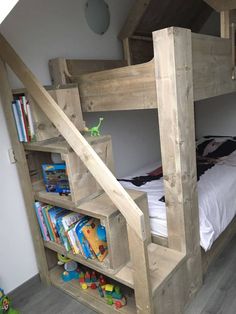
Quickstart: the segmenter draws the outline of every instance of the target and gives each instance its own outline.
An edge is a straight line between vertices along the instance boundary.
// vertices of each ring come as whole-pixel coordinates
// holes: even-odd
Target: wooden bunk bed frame
[[[60,68],[54,78],[54,84],[61,84],[59,73],[70,82],[78,82],[81,103],[83,112],[144,109],[158,109],[166,204],[167,208],[168,248],[157,245],[152,245],[149,228],[146,224],[143,212],[124,190],[110,171],[103,163],[78,130],[21,60],[4,38],[0,35],[0,94],[3,101],[7,120],[12,122],[12,115],[7,107],[12,98],[4,62],[8,64],[20,79],[31,96],[63,136],[125,218],[127,223],[129,247],[132,265],[132,286],[134,290],[137,313],[182,313],[184,307],[200,288],[202,283],[202,268],[199,232],[199,218],[197,198],[194,113],[194,100],[203,99],[236,91],[236,82],[232,80],[232,48],[230,40],[197,34],[193,34],[187,29],[171,27],[153,33],[154,59],[148,63],[93,73],[72,76],[67,70]],[[27,186],[22,148],[16,140],[16,133],[11,126],[10,131],[20,174],[26,181],[22,184],[29,219],[32,220],[32,201]],[[45,253],[37,230],[34,230],[34,243],[38,258],[38,264],[41,277],[45,282],[50,282]],[[236,223],[229,225],[230,231],[223,234],[218,246],[217,241],[213,250],[218,253],[234,232]],[[150,254],[156,251],[162,250],[156,259],[151,261]],[[164,260],[166,269],[158,270]]]

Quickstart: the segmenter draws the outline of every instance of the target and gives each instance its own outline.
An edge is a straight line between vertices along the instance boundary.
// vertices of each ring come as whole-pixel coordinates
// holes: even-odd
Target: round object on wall
[[[87,0],[85,7],[85,16],[88,24],[91,30],[92,30],[96,33],[102,35],[106,32],[109,26],[110,22],[110,16],[109,7],[107,3],[103,0]]]

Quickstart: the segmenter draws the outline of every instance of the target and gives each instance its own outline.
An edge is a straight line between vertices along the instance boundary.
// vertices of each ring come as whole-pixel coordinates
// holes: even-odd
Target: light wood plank
[[[11,107],[11,103],[13,99],[10,86],[8,80],[7,73],[5,65],[0,58],[0,93],[1,101],[5,115],[9,133],[16,160],[17,169],[20,177],[22,190],[27,216],[28,216],[29,224],[33,237],[33,242],[37,259],[37,263],[41,279],[48,284],[50,282],[47,261],[46,256],[44,250],[42,239],[34,209],[33,207],[34,201],[30,178],[24,151],[23,145],[18,141],[18,137],[12,112]]]
[[[236,0],[204,0],[207,4],[217,11],[219,12],[229,10],[236,9]]]
[[[139,237],[144,240],[146,239],[146,234],[144,216],[142,212],[121,185],[117,181],[109,169],[104,164],[92,148],[84,138],[79,131],[64,113],[53,99],[43,87],[36,78],[26,66],[6,40],[1,34],[0,37],[0,47],[1,45],[0,55],[8,64],[19,78],[32,96],[51,121],[52,121],[63,136],[84,163],[88,169],[124,216],[130,227],[133,228]]]
[[[169,28],[153,33],[156,79],[157,97],[159,106],[158,114],[160,134],[162,157],[163,174],[167,212],[168,240],[169,247],[187,254],[187,263],[186,284],[189,288],[189,293],[192,294],[198,290],[202,281],[201,260],[199,228],[199,218],[197,194],[195,139],[194,118],[193,87],[191,35],[190,30],[178,28]]]

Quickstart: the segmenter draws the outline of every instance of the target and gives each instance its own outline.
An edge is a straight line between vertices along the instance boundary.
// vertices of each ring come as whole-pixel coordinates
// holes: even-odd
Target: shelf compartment
[[[30,171],[34,193],[45,189],[43,182],[41,165],[44,163],[53,163],[51,158],[51,153],[55,153],[60,155],[60,159],[64,161],[66,165],[71,194],[68,200],[70,200],[77,204],[88,197],[94,197],[102,193],[102,189],[80,159],[63,138],[59,137],[53,139],[37,142],[23,144],[27,154],[28,164]],[[113,168],[112,145],[110,135],[95,137],[85,137],[85,138],[98,155],[113,173]]]
[[[153,294],[160,288],[182,264],[185,261],[186,257],[184,254],[168,248],[152,243],[148,245],[149,266],[150,272],[150,276],[152,287]],[[85,260],[83,257],[66,252],[64,248],[60,245],[53,243],[49,242],[45,242],[46,247],[59,253],[65,255],[81,264],[91,268],[121,283],[130,288],[134,288],[133,275],[133,271],[132,267],[131,262],[129,262],[119,270],[116,272],[103,266],[106,264],[104,263],[103,265],[97,262],[90,260]]]
[[[91,200],[87,200],[76,206],[66,196],[52,195],[55,193],[48,193],[44,191],[35,193],[35,199],[42,202],[61,207],[86,215],[99,219],[101,223],[106,229],[108,249],[108,256],[107,267],[114,270],[118,270],[130,260],[126,222],[123,216],[117,209],[108,196],[104,193]],[[127,190],[128,193],[141,209],[145,212],[145,216],[147,215],[146,200],[146,194],[142,192],[131,190]]]
[[[73,280],[68,282],[64,282],[61,278],[61,275],[63,271],[63,267],[57,266],[50,271],[50,275],[51,283],[55,286],[61,289],[68,294],[74,298],[78,301],[88,306],[97,312],[102,314],[106,313],[109,314],[118,313],[127,314],[136,313],[136,309],[134,296],[133,291],[129,290],[126,294],[126,289],[122,287],[121,288],[124,292],[127,297],[128,293],[127,301],[127,305],[118,310],[115,309],[114,306],[107,305],[105,299],[100,297],[97,290],[88,289],[86,290],[82,290],[78,281],[79,280]]]

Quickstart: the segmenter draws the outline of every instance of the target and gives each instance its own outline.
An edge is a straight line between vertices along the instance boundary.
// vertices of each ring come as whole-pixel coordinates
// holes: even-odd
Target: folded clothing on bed
[[[236,198],[234,197],[236,184],[236,139],[233,137],[207,137],[197,142],[197,158],[198,190],[199,215],[200,225],[200,243],[205,251],[209,250],[216,239],[224,230],[232,220],[236,213]],[[138,172],[138,175],[134,175],[124,179],[120,179],[122,185],[127,188],[139,190],[147,193],[149,209],[150,222],[152,233],[161,236],[167,236],[166,207],[165,208],[164,190],[161,163],[149,166]]]

